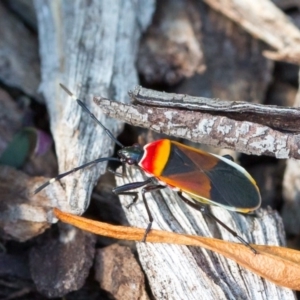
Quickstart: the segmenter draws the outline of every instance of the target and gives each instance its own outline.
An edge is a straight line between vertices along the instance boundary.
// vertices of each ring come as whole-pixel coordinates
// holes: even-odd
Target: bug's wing
[[[185,146],[173,141],[168,162],[158,179],[165,182],[169,185],[175,187],[188,194],[194,199],[201,202],[223,206],[228,209],[243,212],[251,211],[259,207],[261,202],[259,192],[254,180],[243,168],[231,161],[225,158],[217,156]]]

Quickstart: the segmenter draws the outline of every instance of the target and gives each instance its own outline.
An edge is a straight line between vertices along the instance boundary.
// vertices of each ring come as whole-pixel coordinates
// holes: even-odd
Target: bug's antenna
[[[72,92],[67,89],[67,87],[60,83],[61,88],[74,100],[81,106],[83,110],[89,114],[91,118],[95,121],[104,129],[106,134],[118,145],[122,148],[124,148],[124,145],[118,141],[108,129],[108,128],[105,127],[87,107],[83,102],[83,101],[75,97],[75,96]]]
[[[99,158],[95,160],[82,165],[64,173],[60,174],[46,182],[36,189],[34,190],[33,194],[35,195],[49,185],[55,182],[72,173],[85,168],[93,164],[96,164],[100,162],[107,161],[116,161],[120,162],[121,161],[117,158],[111,157],[107,157],[103,158]]]

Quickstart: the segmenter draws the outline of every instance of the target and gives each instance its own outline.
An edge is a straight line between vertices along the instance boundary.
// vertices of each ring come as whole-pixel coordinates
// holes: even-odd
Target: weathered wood
[[[156,77],[162,77],[164,83],[170,83],[180,79],[182,75],[189,76],[194,72],[194,76],[187,78],[182,78],[181,82],[171,88],[163,87],[163,89],[170,89],[174,92],[196,95],[202,95],[207,97],[237,100],[241,99],[251,102],[261,103],[269,86],[273,70],[273,62],[265,58],[261,53],[266,47],[264,43],[254,38],[232,21],[216,12],[201,1],[188,1],[176,0],[167,2],[170,9],[164,9],[165,1],[157,8],[151,25],[148,30],[148,35],[141,41],[141,49],[137,60],[140,73],[143,79],[143,84],[152,84],[157,82],[159,86],[163,83],[157,81]],[[199,49],[202,52],[206,70],[200,74],[195,72],[199,66]],[[172,7],[182,5],[181,10]],[[196,41],[200,45],[193,45]]]
[[[235,263],[209,251],[193,247],[160,244],[142,243],[137,243],[139,259],[148,278],[152,293],[156,299],[271,299],[295,299],[294,293],[290,290],[275,285],[242,268]],[[219,237],[225,240],[236,241],[233,236],[197,211],[189,207],[174,193],[169,188],[161,191],[146,195],[149,206],[154,219],[153,228],[183,233]],[[258,217],[242,215],[216,207],[212,207],[212,213],[230,227],[237,231],[240,236],[252,243],[261,244],[284,245],[285,236],[281,219],[275,211],[258,210]],[[142,201],[138,201],[135,205],[125,211],[130,224],[137,227],[146,227],[149,221],[145,208]],[[118,185],[134,181],[146,179],[141,172],[131,167],[127,172],[127,177],[117,179]],[[121,200],[124,207],[132,202],[132,197],[122,196]]]
[[[192,1],[178,0],[167,0],[163,1],[158,1],[152,24],[150,25],[141,42],[137,63],[139,72],[148,84],[157,84],[161,85],[165,83],[169,85],[173,85],[188,77],[192,76],[196,73],[202,73],[206,68],[204,60],[204,56],[201,44],[201,22],[198,10],[196,10]]]
[[[37,290],[48,298],[62,297],[68,293],[80,289],[84,284],[94,260],[96,236],[88,233],[66,224],[59,223],[57,232],[58,236],[45,235],[40,239],[40,243],[35,244],[31,249],[29,259],[31,275]]]
[[[288,234],[294,235],[298,235],[300,231],[300,188],[299,184],[300,176],[300,160],[296,160],[290,159],[287,163],[284,175],[283,184],[283,196],[285,202],[282,211],[282,215],[285,227]],[[296,108],[300,108],[300,89],[298,89],[298,93],[294,105]],[[299,73],[299,81],[300,79],[300,71]]]
[[[262,125],[245,121],[236,121],[223,116],[209,114],[197,111],[190,111],[172,108],[156,107],[149,107],[138,105],[127,105],[99,97],[95,97],[94,100],[100,107],[104,113],[111,117],[116,118],[133,125],[148,128],[154,131],[181,138],[184,138],[192,141],[222,148],[234,149],[247,154],[267,155],[282,159],[291,157],[296,158],[300,158],[299,147],[300,149],[300,135],[281,132]]]
[[[44,232],[50,225],[53,221],[52,213],[52,209],[57,206],[57,200],[62,190],[59,185],[56,190],[47,191],[49,198],[46,198],[40,195],[33,197],[28,192],[35,184],[40,185],[42,180],[30,177],[21,171],[15,170],[14,168],[6,166],[0,166],[0,191],[2,202],[0,212],[0,227],[2,231],[6,236],[18,241],[26,241]],[[61,202],[61,207],[68,211],[68,205]]]
[[[38,53],[38,45],[36,36],[21,22],[17,19],[15,15],[5,7],[1,0],[0,7],[0,56],[1,60],[0,69],[0,79],[2,83],[13,88],[19,89],[29,96],[33,97],[37,100],[42,101],[42,98],[37,93],[40,77],[40,67]]]
[[[66,171],[94,159],[111,155],[114,147],[113,143],[104,133],[76,103],[72,103],[70,97],[59,87],[59,83],[63,83],[73,92],[85,101],[89,108],[93,104],[87,99],[87,95],[102,95],[115,97],[124,102],[128,101],[127,90],[137,82],[135,63],[138,42],[141,32],[147,25],[151,17],[151,2],[144,8],[136,3],[129,1],[87,1],[81,0],[73,1],[71,6],[69,1],[36,0],[35,4],[38,21],[41,60],[42,64],[42,81],[40,89],[46,99],[51,121],[51,130],[53,134],[60,172]],[[69,202],[69,211],[78,214],[83,213],[89,204],[91,192],[96,181],[101,173],[105,171],[106,164],[103,163],[94,168],[67,177],[64,182],[66,194],[61,194],[57,200],[59,208],[62,202]],[[105,118],[98,109],[91,109],[97,117],[117,136],[122,127],[119,121]],[[55,187],[49,186],[48,190]]]
[[[290,62],[297,64],[300,62],[300,31],[287,17],[283,12],[279,9],[269,0],[263,0],[258,2],[250,0],[243,1],[227,0],[204,0],[204,2],[211,6],[215,10],[220,12],[241,26],[253,36],[262,40],[278,51],[264,51],[264,55],[270,59],[279,60]]]
[[[145,105],[186,109],[194,111],[200,111],[207,112],[224,116],[237,120],[253,122],[283,131],[300,132],[300,109],[297,107],[285,107],[273,105],[265,105],[240,101],[231,101],[218,99],[214,99],[202,97],[195,97],[187,95],[160,92],[137,86],[135,89],[129,92],[130,97],[134,100]]]
[[[42,1],[36,0],[35,4],[37,9],[40,34],[43,82],[41,88],[46,98],[51,118],[51,128],[54,136],[61,172],[90,160],[111,154],[113,144],[96,125],[90,127],[91,121],[84,113],[81,121],[81,110],[57,87],[60,81],[76,93],[80,89],[79,97],[90,94],[113,98],[125,102],[127,90],[137,83],[134,65],[137,42],[140,32],[146,25],[151,15],[146,8],[144,14],[141,10],[142,5],[126,1],[74,1],[71,6],[68,1]],[[189,247],[142,244],[138,244],[140,260],[147,275],[154,295],[157,299],[231,299],[235,298],[248,299],[293,299],[293,293],[286,289],[279,288],[260,279],[256,275],[241,269],[235,264],[210,252]],[[196,225],[196,220],[204,220],[201,214],[188,208],[180,201],[175,202],[168,189],[162,193],[164,201],[155,202],[149,199],[150,208],[155,219],[154,227],[158,224],[162,229],[209,235],[214,224],[209,221]],[[282,229],[277,233],[274,229],[281,224],[276,214],[263,213],[258,220],[214,208],[213,213],[251,242],[264,243],[283,244]],[[96,179],[105,166],[101,164],[98,169],[91,169],[65,179],[66,195],[61,194],[56,198],[58,202],[57,206],[75,213],[83,213],[88,203],[91,190]],[[148,218],[140,202],[127,213],[131,225],[146,226]],[[98,110],[91,109],[100,120],[115,134],[121,129],[115,120],[105,119]],[[225,239],[234,239],[228,233],[214,226],[214,236],[219,235]],[[130,181],[141,180],[141,175],[135,174],[128,177]],[[237,225],[230,219],[234,214],[238,219]],[[67,200],[71,207],[62,207]],[[168,218],[164,221],[167,212],[171,212]],[[132,200],[130,197],[124,205]],[[173,275],[180,280],[175,281]],[[119,179],[119,185],[124,182]],[[49,187],[48,194],[53,189]]]
[[[145,275],[129,247],[116,244],[111,245],[97,250],[95,261],[95,278],[100,284],[101,288],[109,292],[115,299],[130,300],[150,300],[145,289]],[[117,272],[116,270],[122,270]]]
[[[5,5],[12,11],[27,25],[32,29],[36,30],[37,32],[37,21],[34,6],[34,4],[32,0],[18,0],[14,1],[4,0]]]
[[[273,3],[277,6],[283,10],[294,9],[295,7],[299,7],[300,9],[300,2],[297,0],[272,0]]]

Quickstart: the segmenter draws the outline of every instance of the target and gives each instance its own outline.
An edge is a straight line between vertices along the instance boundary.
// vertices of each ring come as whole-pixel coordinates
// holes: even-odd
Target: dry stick
[[[187,110],[205,112],[215,115],[224,116],[239,121],[246,121],[267,126],[280,131],[300,133],[300,109],[297,107],[287,107],[272,105],[266,105],[241,101],[233,101],[210,98],[190,96],[185,94],[167,93],[144,88],[142,86],[138,86],[129,92],[130,97],[137,102],[149,106],[176,108],[183,110]]]
[[[224,116],[208,114],[203,112],[161,107],[148,107],[144,105],[127,105],[99,97],[95,97],[94,101],[106,115],[123,121],[132,125],[147,128],[160,133],[164,133],[168,135],[187,139],[198,143],[202,143],[221,148],[233,149],[247,154],[264,155],[274,156],[281,159],[290,158],[300,159],[300,135],[277,131],[266,126],[246,121],[237,121]]]

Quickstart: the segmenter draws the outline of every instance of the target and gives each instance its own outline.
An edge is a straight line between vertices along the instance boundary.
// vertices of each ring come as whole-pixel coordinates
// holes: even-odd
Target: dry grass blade
[[[262,277],[278,285],[286,287],[295,290],[300,290],[300,252],[292,249],[274,246],[252,245],[260,254],[255,255],[246,247],[242,244],[234,243],[212,238],[180,234],[169,232],[156,230],[152,230],[147,237],[147,242],[176,244],[181,245],[202,247],[216,252],[234,261]],[[104,236],[120,239],[140,241],[144,234],[144,229],[138,228],[111,225],[106,223],[91,220],[62,212],[58,209],[54,209],[55,216],[62,221],[80,228],[87,231]]]

